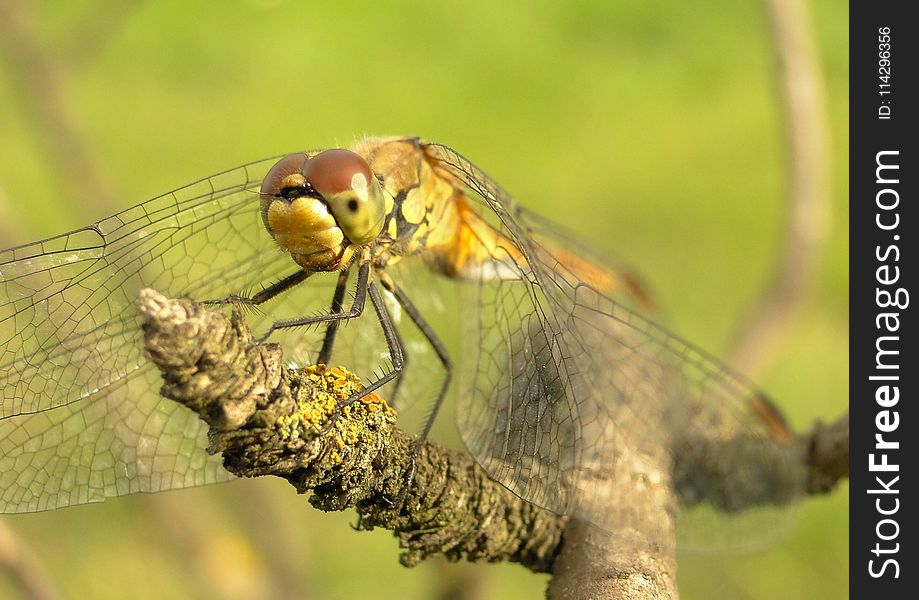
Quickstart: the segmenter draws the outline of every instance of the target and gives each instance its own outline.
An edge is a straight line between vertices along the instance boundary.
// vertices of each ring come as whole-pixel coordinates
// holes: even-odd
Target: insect
[[[450,148],[415,138],[365,138],[351,148],[297,153],[243,165],[145,202],[82,229],[0,253],[0,506],[4,512],[36,511],[101,500],[111,496],[201,485],[229,479],[218,458],[206,454],[206,431],[193,414],[156,394],[160,374],[143,358],[136,295],[145,286],[178,296],[261,305],[283,297],[287,317],[269,322],[265,314],[254,317],[272,341],[311,326],[322,332],[313,362],[329,363],[348,350],[339,325],[353,321],[378,325],[387,344],[389,366],[367,384],[365,394],[400,380],[411,368],[390,304],[397,305],[420,332],[444,369],[433,410],[435,415],[452,380],[459,386],[458,428],[469,451],[494,479],[531,503],[614,530],[628,519],[630,498],[602,497],[597,482],[625,447],[635,448],[671,470],[682,502],[733,512],[746,502],[782,505],[790,500],[800,474],[787,449],[791,435],[779,411],[756,388],[719,361],[638,313],[650,301],[634,274],[610,262],[558,226],[525,209],[475,165]],[[457,376],[452,356],[414,300],[426,290],[403,285],[403,274],[422,271],[458,282],[471,297],[459,318],[465,329]],[[334,282],[323,313],[297,316],[295,297],[318,280]],[[737,479],[737,494],[726,493],[717,466],[725,446],[751,464]],[[274,282],[251,296],[237,292],[268,280]],[[429,418],[419,438],[428,437]]]

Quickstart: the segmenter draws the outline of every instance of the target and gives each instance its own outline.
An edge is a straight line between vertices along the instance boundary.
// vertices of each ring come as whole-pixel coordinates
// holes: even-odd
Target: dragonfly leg
[[[408,470],[402,487],[395,499],[389,500],[390,504],[398,504],[401,500],[412,481],[415,469],[415,460],[422,446],[429,436],[434,421],[443,403],[451,381],[453,366],[447,349],[431,327],[404,292],[388,277],[383,274],[380,279],[385,288],[390,291],[433,348],[445,370],[445,376],[437,396],[429,414],[426,419],[422,431],[413,443],[410,460],[410,466]]]
[[[330,321],[327,326],[322,346],[317,363],[329,365],[340,321]],[[330,314],[341,313],[350,269],[350,265],[340,272],[332,302]],[[397,407],[396,401],[401,385],[404,380],[405,369],[403,368],[395,380],[395,387],[388,399],[391,406]],[[408,365],[407,349],[396,326],[392,331],[396,337],[399,345],[402,349],[404,367]]]
[[[205,304],[215,305],[234,304],[258,305],[267,301],[307,279],[312,273],[303,270],[299,270],[270,285],[264,289],[250,297],[232,294],[223,299],[206,300],[201,303]]]
[[[335,320],[328,323],[317,362],[319,364],[329,364],[330,359],[340,321]],[[330,310],[330,314],[342,313],[343,303],[345,292],[347,288],[347,282],[350,272],[350,265],[340,271],[332,301]]]
[[[389,395],[388,401],[391,406],[398,411],[399,407],[397,400],[402,384],[404,380],[404,376],[407,371],[409,360],[407,348],[397,326],[393,330],[399,344],[402,348],[403,369],[399,374],[395,380],[393,391]]]
[[[403,349],[401,339],[396,330],[378,289],[372,281],[369,285],[369,295],[375,312],[382,329],[392,361],[392,368],[370,384],[337,405],[329,417],[328,421],[320,432],[322,436],[331,429],[346,408],[399,376],[405,366]]]
[[[426,441],[434,421],[443,403],[452,378],[453,365],[447,349],[431,327],[411,301],[399,287],[387,276],[380,279],[383,286],[392,293],[401,306],[421,332],[434,350],[445,370],[445,376],[424,427],[416,442],[413,454],[417,455],[418,448]]]
[[[361,263],[359,268],[355,291],[355,297],[351,307],[348,311],[309,316],[276,321],[270,326],[267,332],[258,338],[258,342],[264,342],[275,330],[313,325],[320,323],[331,323],[355,318],[362,315],[368,291],[368,284],[370,264],[369,260]]]

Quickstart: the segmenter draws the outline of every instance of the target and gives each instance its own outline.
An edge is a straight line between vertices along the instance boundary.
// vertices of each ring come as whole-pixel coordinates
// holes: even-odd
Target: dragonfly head
[[[264,179],[260,189],[261,213],[265,226],[280,247],[291,255],[300,266],[309,271],[329,271],[341,268],[354,253],[356,248],[374,241],[381,232],[385,216],[384,192],[366,161],[359,155],[347,150],[335,149],[322,152],[311,157],[305,154],[293,154],[286,156],[273,166]]]

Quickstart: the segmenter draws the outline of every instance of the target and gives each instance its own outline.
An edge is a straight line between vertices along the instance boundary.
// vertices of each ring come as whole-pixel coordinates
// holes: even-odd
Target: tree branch
[[[21,597],[31,600],[55,600],[62,597],[51,579],[34,554],[28,547],[17,533],[10,528],[4,521],[0,520],[0,573],[4,574],[15,589],[20,593]]]
[[[310,503],[323,511],[358,510],[361,528],[384,527],[398,535],[403,552],[399,560],[409,567],[438,552],[453,560],[518,562],[537,573],[550,571],[565,520],[524,502],[490,479],[469,456],[428,442],[420,449],[412,482],[397,505],[392,505],[407,479],[413,438],[394,427],[396,413],[378,396],[372,393],[346,411],[326,435],[318,435],[335,406],[360,387],[359,378],[345,370],[317,367],[294,369],[285,368],[280,347],[275,344],[255,344],[238,310],[229,318],[202,306],[168,299],[147,289],[141,295],[140,309],[147,320],[144,325],[146,353],[164,373],[162,394],[193,409],[210,425],[210,452],[222,452],[226,469],[238,476],[275,475],[287,479],[300,493],[311,492]]]
[[[140,298],[146,354],[164,373],[163,395],[192,409],[210,425],[209,451],[222,453],[225,467],[237,476],[277,475],[289,481],[300,493],[311,492],[310,504],[324,511],[357,509],[360,528],[384,527],[396,533],[403,551],[399,561],[411,567],[432,554],[443,554],[450,560],[518,562],[534,572],[554,573],[552,597],[676,598],[673,549],[649,542],[639,525],[635,531],[617,532],[616,537],[579,523],[566,527],[566,519],[525,502],[489,478],[468,454],[449,450],[429,441],[421,448],[410,485],[401,494],[411,463],[412,437],[394,427],[396,415],[383,399],[373,393],[348,408],[327,433],[322,432],[336,404],[360,388],[360,378],[342,369],[314,366],[298,369],[286,367],[278,344],[255,344],[238,308],[230,317],[197,304],[167,298],[151,290],[143,290]],[[848,418],[841,425],[819,426],[796,441],[800,459],[809,474],[801,494],[825,492],[847,473]],[[730,464],[720,460],[720,469],[707,475],[726,489],[734,486]],[[660,523],[670,515],[642,514],[643,507],[636,507],[637,522]],[[667,478],[658,494],[674,496]],[[674,467],[674,487],[680,492],[679,468]],[[724,491],[734,509],[739,501]],[[611,479],[610,486],[623,485]]]
[[[813,293],[830,222],[828,132],[823,84],[820,74],[819,58],[812,41],[814,37],[806,5],[799,0],[763,0],[770,24],[770,39],[776,59],[776,77],[786,149],[786,221],[783,233],[784,239],[774,263],[770,281],[735,332],[730,364],[752,378],[764,370],[777,354],[793,325],[797,312]]]
[[[87,140],[81,133],[71,113],[71,106],[63,101],[70,96],[66,83],[66,70],[48,49],[35,29],[31,3],[0,0],[0,59],[6,58],[14,81],[10,89],[21,97],[21,107],[32,128],[32,139],[40,145],[47,163],[53,165],[60,178],[66,179],[76,205],[112,207],[119,205],[112,200],[117,196],[109,189],[91,156]]]

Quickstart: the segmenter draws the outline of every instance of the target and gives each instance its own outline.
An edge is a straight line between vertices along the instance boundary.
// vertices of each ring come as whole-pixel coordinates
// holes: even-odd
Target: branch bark
[[[677,598],[673,549],[649,542],[640,529],[610,535],[543,510],[523,501],[489,478],[470,456],[427,442],[415,460],[414,476],[410,478],[412,437],[395,427],[396,414],[374,393],[348,408],[328,432],[322,432],[336,404],[360,388],[360,378],[342,369],[314,366],[298,369],[286,367],[278,344],[255,344],[238,308],[229,316],[190,302],[169,299],[151,290],[143,290],[138,304],[144,318],[145,352],[165,377],[161,394],[194,410],[210,426],[209,451],[222,453],[225,467],[236,476],[275,475],[287,479],[299,493],[311,492],[309,503],[323,511],[357,509],[360,528],[384,527],[393,531],[400,541],[402,565],[413,566],[435,553],[453,560],[517,562],[535,572],[554,574],[549,597],[582,598]],[[798,439],[795,447],[809,476],[800,493],[823,493],[848,473],[848,422],[846,418],[832,427],[819,426]],[[640,518],[656,525],[673,515],[648,514]],[[674,495],[668,480],[662,494]],[[729,472],[719,473],[729,487]]]
[[[536,572],[548,572],[555,558],[565,520],[524,502],[493,481],[466,455],[428,442],[417,455],[412,483],[402,492],[411,464],[412,437],[394,427],[396,416],[381,397],[371,394],[349,408],[326,435],[319,434],[337,402],[346,399],[360,386],[359,378],[347,371],[314,366],[303,369],[286,368],[278,344],[255,344],[240,312],[234,311],[232,317],[144,290],[139,307],[145,318],[145,351],[164,373],[163,395],[194,409],[210,426],[210,452],[222,452],[226,469],[238,476],[276,475],[287,479],[300,493],[311,492],[310,503],[323,511],[337,511],[356,507],[362,528],[384,527],[395,532],[403,549],[400,562],[409,567],[438,552],[453,560],[518,562]]]

